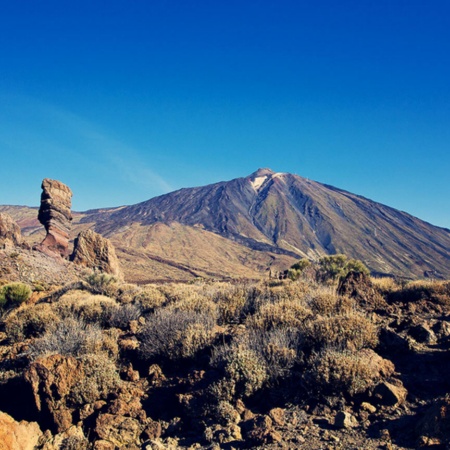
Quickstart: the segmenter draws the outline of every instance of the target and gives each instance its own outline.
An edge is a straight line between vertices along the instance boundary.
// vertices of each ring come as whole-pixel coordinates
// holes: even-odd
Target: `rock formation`
[[[0,213],[0,248],[19,246],[23,244],[23,239],[19,225],[6,213]]]
[[[45,253],[52,255],[59,255],[64,258],[68,256],[68,252],[69,232],[72,219],[71,210],[71,202],[72,192],[69,187],[58,181],[45,178],[42,183],[41,203],[38,215],[38,219],[45,227],[47,234],[45,238],[37,248]]]
[[[3,450],[31,450],[35,449],[39,442],[39,440],[42,435],[39,425],[35,422],[28,422],[24,421],[18,422],[4,412],[0,412],[0,448]]]
[[[110,241],[99,234],[91,230],[87,230],[81,232],[75,240],[74,245],[74,250],[70,259],[77,264],[111,274],[116,275],[120,275],[120,269],[119,264],[114,247]]]

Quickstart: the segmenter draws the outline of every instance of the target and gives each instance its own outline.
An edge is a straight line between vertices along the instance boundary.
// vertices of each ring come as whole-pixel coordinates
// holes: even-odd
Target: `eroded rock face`
[[[110,241],[99,234],[91,230],[87,230],[81,232],[75,240],[74,245],[74,250],[70,259],[77,264],[111,274],[116,275],[120,275],[120,268],[114,247]]]
[[[84,374],[82,363],[73,358],[59,355],[53,355],[33,362],[25,372],[25,379],[31,385],[37,409],[51,419],[54,425],[54,431],[58,432],[63,432],[72,426],[73,420],[73,411],[75,410],[67,405],[67,400],[76,385],[78,385],[83,380]]]
[[[0,412],[0,448],[3,450],[34,450],[37,446],[42,435],[39,425],[35,422],[27,422],[25,421],[17,422],[10,416],[4,412]]]
[[[0,248],[5,248],[10,247],[19,246],[23,244],[23,239],[19,225],[12,219],[12,217],[5,213],[0,213]]]
[[[69,187],[59,181],[45,178],[42,183],[41,203],[38,215],[38,219],[45,227],[47,234],[45,238],[37,248],[45,253],[52,255],[59,255],[65,258],[68,254],[69,232],[72,220],[71,209],[71,202],[72,192]]]

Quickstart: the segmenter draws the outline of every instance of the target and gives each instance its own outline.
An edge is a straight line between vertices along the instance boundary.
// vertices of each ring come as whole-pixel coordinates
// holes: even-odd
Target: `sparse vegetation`
[[[402,361],[395,367],[402,350],[412,359],[416,348],[423,352],[427,345],[439,345],[444,357],[448,349],[449,328],[443,314],[450,302],[449,283],[433,281],[402,283],[392,279],[372,279],[374,292],[382,298],[385,311],[378,312],[347,291],[345,295],[338,294],[337,279],[348,270],[363,270],[357,262],[336,255],[322,262],[319,281],[304,278],[257,282],[221,282],[199,281],[195,283],[135,286],[93,272],[88,275],[90,289],[80,290],[77,283],[57,296],[43,296],[54,303],[13,301],[21,290],[3,282],[1,289],[18,307],[8,310],[1,323],[4,334],[0,364],[0,395],[12,388],[12,395],[28,395],[28,402],[38,398],[41,404],[33,418],[58,435],[61,449],[93,448],[93,440],[108,434],[117,447],[128,445],[121,437],[121,433],[141,445],[151,439],[164,445],[179,436],[200,448],[246,440],[250,444],[270,447],[276,428],[287,434],[290,426],[298,437],[300,425],[282,425],[282,416],[291,410],[294,417],[325,415],[330,424],[339,410],[350,411],[358,422],[383,420],[391,414],[396,417],[395,408],[384,406],[378,392],[380,383],[387,383],[388,389],[404,390],[399,374],[406,364]],[[66,434],[61,428],[75,419],[82,425],[75,434]],[[417,314],[426,311],[427,323],[417,323]],[[371,416],[363,412],[362,401],[373,411]],[[301,263],[295,270],[311,269],[309,264]],[[11,407],[0,396],[0,409]],[[340,439],[346,439],[343,430]]]

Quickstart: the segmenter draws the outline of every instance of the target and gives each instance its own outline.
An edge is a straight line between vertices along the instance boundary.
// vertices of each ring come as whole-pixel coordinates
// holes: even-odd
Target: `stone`
[[[99,415],[96,422],[95,431],[99,438],[110,442],[120,448],[125,445],[130,444],[140,445],[139,437],[143,430],[143,428],[136,419],[124,416],[104,413]]]
[[[84,377],[84,370],[81,362],[70,356],[64,356],[56,354],[38,360],[32,363],[26,371],[24,375],[25,379],[31,386],[36,406],[38,410],[50,416],[53,420],[54,430],[58,433],[63,432],[72,426],[74,409],[67,406],[66,401],[72,392],[74,387],[80,383]]]
[[[371,414],[375,413],[377,409],[376,408],[376,407],[371,404],[367,402],[362,402],[360,406],[361,410],[366,411]]]
[[[42,183],[41,203],[38,215],[38,219],[45,228],[47,233],[45,239],[35,248],[51,256],[59,256],[66,258],[69,254],[68,246],[69,242],[69,233],[71,226],[72,217],[71,212],[71,202],[72,192],[69,187],[59,181],[45,178]]]
[[[75,263],[82,266],[117,276],[121,274],[119,262],[113,245],[108,239],[91,230],[86,230],[81,232],[80,232],[74,243],[74,249],[70,259]]]
[[[374,398],[380,403],[384,405],[391,406],[395,406],[404,403],[406,399],[407,395],[407,391],[399,381],[397,386],[388,382],[380,382],[375,388],[373,394]]]
[[[418,343],[432,344],[436,342],[436,336],[432,329],[430,329],[427,325],[423,324],[419,324],[410,328],[408,334],[415,339]]]
[[[17,246],[21,246],[24,242],[19,225],[12,219],[12,217],[5,213],[0,213],[0,248],[13,248]]]
[[[269,416],[273,421],[276,425],[283,426],[285,423],[285,411],[281,408],[274,408],[269,411]]]
[[[348,412],[344,411],[340,411],[336,414],[335,418],[334,425],[339,428],[353,428],[358,426],[358,422],[356,418],[351,414]]]
[[[418,437],[424,444],[431,445],[433,442],[437,444],[439,442],[447,448],[450,446],[450,397],[434,399],[421,417],[415,425],[415,432]]]
[[[384,299],[374,286],[368,275],[360,272],[355,272],[351,271],[347,275],[339,284],[338,289],[338,295],[347,296],[354,299],[360,305],[366,308],[375,309],[385,309],[387,305]]]
[[[257,445],[262,445],[281,441],[281,436],[278,432],[273,429],[273,422],[271,418],[267,415],[257,415],[252,419],[244,423],[243,426],[244,435],[243,436],[244,440],[249,441]]]
[[[39,426],[36,422],[28,422],[24,421],[18,422],[4,412],[0,412],[0,450],[34,450],[38,445],[39,441],[43,434]]]

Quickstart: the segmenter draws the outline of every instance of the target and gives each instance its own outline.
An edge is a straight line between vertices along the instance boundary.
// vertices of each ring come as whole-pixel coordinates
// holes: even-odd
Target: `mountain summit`
[[[246,177],[199,187],[182,189],[138,204],[114,209],[88,212],[81,222],[94,224],[97,231],[117,240],[114,244],[135,252],[155,244],[151,239],[156,239],[155,230],[177,229],[176,241],[165,242],[164,258],[173,262],[183,259],[183,266],[189,269],[189,263],[201,249],[189,246],[201,230],[204,249],[203,264],[208,265],[208,240],[222,239],[211,246],[211,267],[217,251],[227,253],[229,245],[239,246],[244,254],[245,249],[270,254],[269,261],[282,254],[291,261],[303,257],[315,259],[328,254],[344,253],[350,257],[363,260],[373,272],[418,277],[429,275],[450,277],[450,231],[427,223],[408,214],[343,190],[288,173],[279,173],[264,167]],[[244,266],[249,257],[239,254],[238,258]],[[262,261],[258,271],[268,270]],[[180,243],[180,238],[184,248],[176,248]]]

